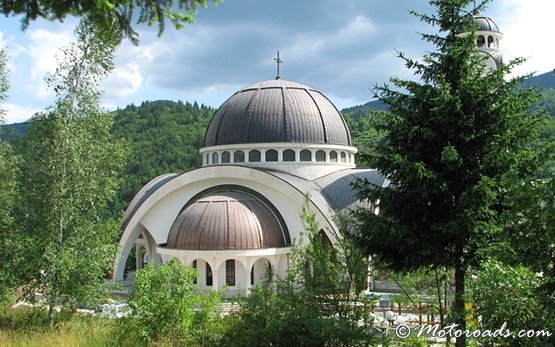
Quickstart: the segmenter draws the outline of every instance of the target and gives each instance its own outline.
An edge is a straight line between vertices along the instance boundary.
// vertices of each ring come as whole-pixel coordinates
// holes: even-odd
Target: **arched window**
[[[312,161],[312,152],[310,150],[304,149],[305,150],[301,150],[300,155],[300,161]]]
[[[206,285],[208,286],[212,286],[213,284],[213,276],[212,271],[210,266],[207,261],[206,264]]]
[[[330,162],[335,162],[339,161],[337,159],[337,152],[335,151],[331,151],[330,154]]]
[[[206,153],[205,158],[205,165],[208,165],[209,163],[209,155],[210,154]]]
[[[296,157],[295,159],[296,156],[294,151],[290,149],[286,149],[288,150],[283,151],[283,161],[295,161]]]
[[[326,155],[325,151],[321,150],[318,150],[316,153],[316,161],[321,162],[325,161],[326,159]]]
[[[341,152],[341,162],[344,163],[346,162],[346,154],[345,152]]]
[[[219,157],[217,152],[214,152],[212,155],[212,164],[218,164],[219,162]]]
[[[230,153],[228,151],[224,151],[222,154],[222,163],[230,163]]]
[[[251,150],[249,153],[249,162],[260,162],[261,160],[261,152],[257,150]]]
[[[265,160],[268,162],[277,162],[278,160],[278,153],[276,150],[270,149],[271,150],[267,150],[266,153]]]
[[[243,151],[239,150],[234,152],[234,162],[238,163],[240,162],[244,162],[245,156]]]
[[[492,48],[493,46],[494,48],[494,38],[492,36],[488,36],[488,47]]]
[[[352,163],[352,157],[351,153],[348,153],[348,163]]]
[[[197,260],[195,259],[192,264],[192,268],[196,270],[197,270]],[[193,283],[196,284],[197,284],[197,277],[195,277]]]
[[[226,285],[231,286],[235,286],[235,260],[231,259],[230,260],[226,260]]]
[[[481,35],[479,35],[477,39],[477,46],[480,47],[484,47],[485,43],[485,37]]]

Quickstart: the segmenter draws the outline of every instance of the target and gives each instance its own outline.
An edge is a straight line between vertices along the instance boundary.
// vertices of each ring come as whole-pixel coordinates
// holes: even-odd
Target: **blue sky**
[[[431,48],[419,39],[418,32],[430,32],[430,28],[408,13],[409,9],[430,12],[426,0],[321,0],[317,1],[225,0],[220,4],[199,10],[195,23],[180,31],[168,28],[161,38],[156,37],[156,28],[140,27],[141,44],[136,47],[125,41],[118,49],[115,69],[103,86],[105,93],[102,102],[106,110],[158,99],[194,101],[217,107],[239,88],[257,81],[275,78],[276,66],[273,60],[278,49],[284,62],[281,68],[281,77],[310,85],[324,92],[340,109],[372,100],[371,87],[388,81],[391,76],[411,77],[394,50],[405,52],[409,57],[418,58]],[[23,121],[53,103],[53,94],[43,81],[45,73],[55,70],[57,50],[71,42],[76,19],[69,19],[62,23],[41,21],[33,22],[25,32],[20,31],[19,17],[0,18],[0,44],[6,48],[10,59],[10,99],[2,106],[7,110],[6,121],[10,123]],[[493,0],[485,14],[495,20],[504,35],[501,45],[506,60],[521,56],[529,60],[515,72],[522,74],[530,72],[542,73],[555,69],[555,47],[551,36],[555,33],[555,0]]]

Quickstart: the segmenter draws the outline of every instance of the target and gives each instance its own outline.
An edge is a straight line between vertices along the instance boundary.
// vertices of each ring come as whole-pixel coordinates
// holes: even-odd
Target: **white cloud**
[[[130,96],[136,93],[142,85],[144,79],[137,64],[133,63],[130,63],[124,66],[117,66],[103,84],[106,96],[110,98],[117,97],[121,98]]]
[[[504,37],[500,44],[502,50],[506,61],[518,57],[522,57],[527,58],[527,62],[516,69],[515,73],[522,74],[536,71],[540,73],[552,70],[555,66],[555,50],[550,36],[555,32],[555,22],[552,17],[555,12],[555,2],[552,0],[528,0],[524,2],[519,0],[504,0],[502,11],[498,16],[500,18],[493,18],[497,23]]]
[[[48,88],[44,80],[46,74],[54,71],[57,65],[56,55],[62,47],[69,45],[73,37],[71,31],[51,31],[43,29],[30,30],[30,35],[31,43],[26,47],[26,51],[31,59],[30,80],[28,85],[28,89],[35,94],[37,98],[42,99],[52,96],[54,94]]]
[[[0,105],[0,108],[5,111],[5,120],[7,124],[24,122],[30,118],[35,114],[41,110],[36,108],[30,107],[21,106],[9,103],[4,103],[6,104]]]

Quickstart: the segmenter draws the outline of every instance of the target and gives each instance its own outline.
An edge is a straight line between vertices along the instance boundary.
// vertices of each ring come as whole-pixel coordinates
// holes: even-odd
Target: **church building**
[[[307,196],[323,235],[333,244],[341,235],[333,216],[355,203],[356,199],[351,183],[358,179],[365,179],[379,187],[388,182],[375,169],[355,169],[355,156],[357,149],[353,147],[350,133],[344,118],[330,100],[318,90],[303,84],[283,79],[278,76],[275,80],[262,81],[241,89],[224,102],[214,115],[207,129],[203,148],[199,150],[203,160],[203,167],[181,174],[169,173],[156,178],[143,187],[131,202],[124,217],[120,239],[120,252],[114,271],[115,280],[123,280],[125,263],[132,247],[136,247],[138,269],[147,261],[164,262],[174,259],[185,265],[195,267],[199,274],[197,285],[202,289],[227,287],[228,295],[245,295],[253,285],[260,281],[270,266],[276,275],[286,275],[292,243],[299,238],[303,229],[300,212]]]
[[[357,203],[352,183],[360,179],[366,180],[377,187],[386,186],[389,182],[376,169],[357,169],[355,163],[357,149],[353,146],[349,129],[344,118],[334,105],[323,93],[307,85],[279,78],[279,54],[277,79],[258,82],[240,89],[221,105],[212,118],[205,135],[204,147],[199,150],[203,160],[203,167],[180,174],[169,173],[153,179],[141,189],[131,202],[124,216],[113,277],[117,282],[124,279],[125,265],[131,249],[135,247],[138,269],[148,262],[164,263],[174,259],[182,264],[196,268],[199,274],[196,282],[199,288],[204,290],[227,288],[228,295],[248,295],[250,288],[260,282],[269,268],[280,277],[287,273],[293,242],[300,242],[303,229],[300,213],[307,196],[311,210],[315,215],[323,237],[333,244],[343,236],[333,217]],[[475,16],[478,27],[476,48],[490,58],[489,64],[495,66],[500,63],[499,41],[502,36],[497,27],[488,17]]]

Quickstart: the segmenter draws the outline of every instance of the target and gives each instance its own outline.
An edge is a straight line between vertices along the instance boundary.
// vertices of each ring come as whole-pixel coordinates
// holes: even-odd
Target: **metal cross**
[[[277,65],[277,72],[276,79],[280,79],[280,64],[284,63],[283,62],[280,58],[279,53],[279,51],[277,51],[277,56],[276,58],[272,58],[276,61]]]

